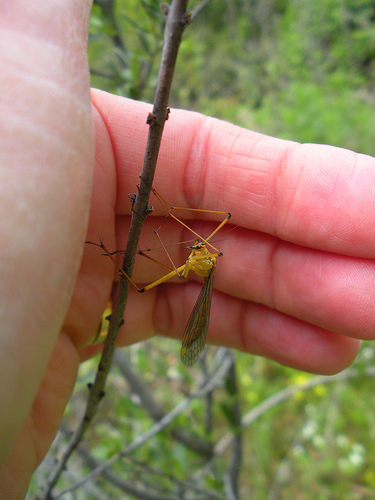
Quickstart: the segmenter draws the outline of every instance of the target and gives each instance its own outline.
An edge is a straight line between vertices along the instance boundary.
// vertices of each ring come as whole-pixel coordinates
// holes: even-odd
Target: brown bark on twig
[[[135,372],[127,361],[120,349],[115,352],[114,362],[126,379],[132,392],[137,394],[143,407],[152,418],[156,421],[161,420],[166,414],[162,406],[157,401],[145,382],[139,374]],[[170,431],[173,438],[182,443],[188,448],[207,458],[212,458],[213,454],[213,446],[210,441],[201,437],[197,438],[190,433],[179,426],[175,425]]]
[[[190,20],[190,16],[186,13],[187,0],[173,0],[170,6],[162,5],[163,11],[166,16],[166,25],[161,63],[153,109],[146,120],[150,126],[142,171],[138,188],[138,193],[134,204],[127,244],[122,267],[126,274],[131,277],[139,239],[143,222],[148,212],[148,204],[156,166],[164,125],[168,115],[168,103],[171,85],[179,47],[184,29]],[[110,322],[107,336],[94,384],[89,387],[90,393],[84,416],[81,422],[71,438],[62,456],[56,465],[45,485],[43,493],[39,498],[44,499],[51,498],[51,493],[69,458],[78,445],[91,422],[104,393],[105,382],[109,371],[118,333],[123,323],[124,312],[129,289],[129,281],[120,274],[119,287]]]

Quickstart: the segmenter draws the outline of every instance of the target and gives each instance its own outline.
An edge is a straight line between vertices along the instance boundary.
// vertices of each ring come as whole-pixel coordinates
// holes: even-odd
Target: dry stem
[[[166,25],[161,63],[153,110],[147,118],[147,122],[150,126],[142,171],[138,188],[138,193],[134,205],[125,253],[122,267],[126,274],[131,277],[139,239],[143,222],[148,212],[148,206],[164,125],[168,115],[168,103],[171,85],[179,47],[184,29],[190,20],[190,16],[186,13],[187,0],[173,0],[170,6],[164,4],[162,8],[166,16]],[[114,349],[118,333],[122,325],[129,288],[129,281],[120,274],[119,287],[112,313],[107,336],[98,368],[94,384],[90,387],[89,397],[84,415],[78,427],[71,437],[66,449],[59,460],[47,481],[40,499],[52,498],[52,490],[72,453],[77,447],[94,416],[104,393],[105,382],[110,368]]]

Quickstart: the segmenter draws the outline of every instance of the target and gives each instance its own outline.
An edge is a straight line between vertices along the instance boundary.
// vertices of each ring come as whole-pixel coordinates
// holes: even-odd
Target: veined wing
[[[215,266],[213,266],[208,277],[205,280],[201,291],[189,319],[182,338],[182,346],[180,356],[183,363],[189,367],[193,366],[198,360],[205,348],[206,338],[209,322],[210,312]]]

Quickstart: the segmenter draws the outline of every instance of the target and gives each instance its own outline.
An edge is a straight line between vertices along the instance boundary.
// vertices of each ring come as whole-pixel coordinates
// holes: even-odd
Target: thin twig
[[[193,8],[191,12],[191,16],[192,20],[206,7],[211,0],[203,0]]]
[[[230,491],[233,498],[239,498],[239,477],[242,454],[242,445],[243,435],[241,423],[241,413],[238,387],[234,357],[232,352],[228,350],[228,355],[232,360],[232,366],[228,373],[227,378],[228,381],[227,386],[229,394],[229,407],[231,422],[234,436],[233,437],[234,443],[231,456],[229,468],[226,479],[228,491]]]
[[[113,0],[95,0],[94,3],[100,6],[103,11],[108,17],[111,23],[112,23],[113,31],[111,36],[115,47],[116,47],[122,52],[126,54],[126,48],[124,40],[121,34],[121,30],[120,30],[115,13],[115,8]],[[125,67],[124,60],[123,58],[119,58],[120,63],[122,67]]]
[[[127,361],[125,357],[120,350],[116,350],[114,356],[114,361],[116,365],[121,371],[124,376],[128,381],[131,391],[135,393],[139,396],[142,406],[155,421],[162,419],[166,414],[162,406],[157,401],[140,374],[135,372]],[[213,444],[201,437],[200,438],[196,438],[184,430],[180,426],[171,428],[171,434],[173,438],[182,443],[187,447],[195,452],[204,456],[207,458],[212,457],[213,448]]]
[[[108,469],[102,471],[101,477],[107,479],[112,486],[118,488],[121,492],[129,494],[143,500],[181,500],[180,494],[174,492],[182,489],[194,491],[194,500],[202,499],[207,500],[225,500],[223,495],[213,490],[208,492],[205,485],[199,486],[190,482],[181,480],[161,470],[156,470],[147,465],[130,457],[126,457],[132,465],[134,471],[134,466],[142,466],[151,474],[155,474],[158,479],[161,477],[169,479],[174,487],[171,492],[160,493],[159,489],[156,491],[147,485],[143,479],[137,482],[134,479],[126,480],[122,478],[116,473]],[[85,464],[93,469],[101,465],[101,461],[92,455],[89,450],[80,443],[77,449],[78,452],[85,461]],[[64,499],[68,493],[75,490],[77,485],[75,484],[55,496],[53,500]],[[90,482],[94,484],[96,477],[91,478],[86,478],[88,483]],[[81,478],[80,487],[84,486]],[[155,480],[154,484],[158,485],[158,480]]]
[[[163,9],[167,18],[162,56],[157,87],[154,102],[153,112],[149,114],[147,122],[150,126],[141,177],[137,196],[134,204],[127,244],[122,267],[126,274],[131,277],[140,234],[144,219],[148,212],[148,204],[152,185],[163,131],[168,112],[168,103],[171,85],[179,47],[184,29],[191,18],[186,13],[187,0],[174,0],[168,8]],[[81,422],[69,441],[68,445],[46,483],[40,499],[46,499],[51,498],[51,492],[72,453],[76,448],[90,424],[104,395],[104,386],[111,364],[112,357],[118,333],[123,323],[124,312],[129,289],[129,281],[120,275],[119,287],[112,314],[105,343],[94,384],[90,388],[90,392],[84,416]]]
[[[208,436],[211,434],[213,425],[213,392],[206,394],[205,402],[204,425],[206,433]],[[209,379],[210,375],[207,365],[207,355],[206,357],[207,349],[203,355],[201,359],[201,366],[203,375],[205,379]]]
[[[294,396],[297,391],[308,391],[318,385],[332,383],[339,381],[350,379],[360,376],[363,372],[353,368],[349,368],[339,373],[331,376],[318,375],[313,377],[303,384],[297,384],[283,389],[279,391],[267,398],[254,408],[241,417],[241,427],[246,428],[272,408]],[[228,432],[217,442],[214,448],[215,454],[213,458],[223,455],[236,438],[234,432]],[[212,465],[210,459],[201,469],[196,475],[197,479],[205,475]],[[375,377],[375,367],[367,367],[364,371],[368,377]]]
[[[352,368],[349,368],[337,374],[329,376],[319,375],[315,376],[303,384],[296,384],[281,390],[267,398],[254,408],[244,415],[241,419],[241,427],[247,427],[269,410],[284,401],[294,396],[295,392],[309,390],[316,386],[354,378],[363,373],[356,369]],[[230,432],[226,434],[219,440],[215,446],[215,456],[222,455],[231,444],[234,438],[234,434]],[[368,376],[375,377],[375,367],[368,367],[364,371]]]
[[[63,493],[72,492],[83,486],[87,480],[92,479],[104,473],[108,470],[118,461],[123,457],[127,456],[157,434],[167,427],[182,413],[187,409],[195,398],[201,398],[211,391],[215,388],[223,384],[223,380],[230,369],[233,361],[229,358],[225,358],[223,362],[211,379],[206,382],[199,388],[179,403],[159,421],[152,426],[142,434],[138,436],[122,450],[117,453],[110,459],[100,464],[86,476],[64,491]]]

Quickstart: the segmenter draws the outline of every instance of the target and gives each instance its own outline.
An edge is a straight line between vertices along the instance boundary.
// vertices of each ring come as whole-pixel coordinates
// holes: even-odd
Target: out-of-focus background
[[[373,155],[375,151],[374,141],[375,113],[375,7],[373,2],[364,0],[328,0],[324,2],[308,2],[301,0],[211,0],[200,12],[185,32],[173,84],[171,106],[194,110],[272,135],[304,142],[327,143]],[[89,54],[92,72],[92,85],[122,95],[152,102],[157,75],[163,31],[163,17],[157,0],[100,0],[94,5],[91,22]],[[197,1],[191,3],[191,9],[202,4]]]
[[[186,369],[179,360],[180,341],[155,338],[150,341],[118,351],[99,413],[79,450],[70,461],[57,490],[74,489],[60,498],[235,499],[367,499],[375,497],[375,460],[374,349],[371,343],[365,343],[354,366],[335,377],[320,377],[286,368],[266,359],[210,347],[202,362],[193,369]],[[322,2],[295,0],[214,0],[191,3],[190,9],[200,11],[184,35],[174,79],[170,105],[198,111],[274,136],[304,142],[328,143],[375,156],[375,4],[365,0],[329,0]],[[160,59],[164,20],[158,0],[99,0],[94,3],[90,24],[89,55],[93,86],[124,96],[152,102]],[[98,359],[82,364],[78,383],[61,430],[50,453],[34,477],[29,496],[38,490],[67,438],[68,433],[82,414],[87,394],[86,384],[92,381]],[[101,475],[88,478],[87,473],[122,450],[124,455]],[[169,413],[167,426],[148,440],[145,433]],[[142,437],[145,442],[137,448],[134,442]]]

